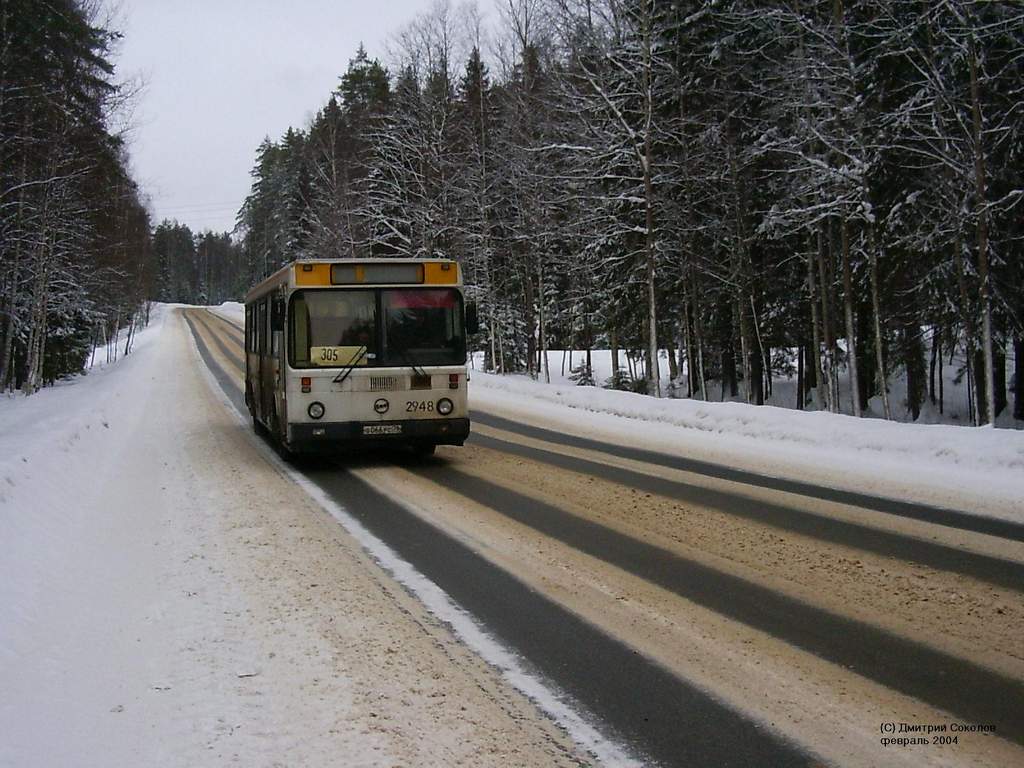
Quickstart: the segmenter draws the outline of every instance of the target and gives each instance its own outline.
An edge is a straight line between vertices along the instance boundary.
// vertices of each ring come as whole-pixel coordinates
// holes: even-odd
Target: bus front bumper
[[[288,449],[298,452],[321,452],[360,446],[389,446],[427,444],[452,445],[462,445],[470,433],[470,422],[468,418],[420,419],[372,422],[335,422],[290,424]]]

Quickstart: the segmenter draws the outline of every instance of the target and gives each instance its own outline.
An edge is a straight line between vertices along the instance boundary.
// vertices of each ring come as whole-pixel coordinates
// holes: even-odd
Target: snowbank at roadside
[[[1024,435],[1021,431],[941,425],[902,424],[819,412],[805,412],[768,406],[661,399],[623,392],[563,384],[546,384],[521,376],[499,376],[473,371],[470,393],[472,405],[507,417],[574,434],[686,456],[769,475],[786,477],[1024,522]]]
[[[243,326],[245,317],[245,305],[238,302],[229,301],[216,306],[209,307],[210,311],[234,323],[239,326]]]
[[[151,489],[159,478],[133,478],[124,443],[145,417],[150,374],[169,311],[167,305],[155,305],[147,327],[137,332],[132,353],[108,364],[99,362],[84,375],[70,378],[29,397],[18,394],[0,397],[0,616],[0,686],[6,694],[0,702],[0,765],[117,765],[106,760],[119,725],[123,727],[124,689],[143,684],[134,651],[145,641],[163,642],[145,633],[142,621],[131,624],[135,634],[117,631],[149,610],[147,588],[155,577],[143,567],[152,552],[152,528],[143,526],[143,534],[129,530],[105,502],[107,491],[142,481]]]
[[[0,395],[0,481],[3,476],[3,468],[14,460],[25,465],[31,459],[36,474],[44,478],[52,467],[54,449],[67,450],[84,428],[102,427],[107,409],[115,406],[108,390],[108,376],[133,362],[160,334],[170,307],[175,305],[153,304],[148,326],[136,331],[130,355],[119,354],[115,361],[106,364],[97,354],[94,365],[78,376],[70,377],[27,397],[19,393]],[[0,504],[5,499],[0,486]],[[13,486],[7,481],[7,492]]]

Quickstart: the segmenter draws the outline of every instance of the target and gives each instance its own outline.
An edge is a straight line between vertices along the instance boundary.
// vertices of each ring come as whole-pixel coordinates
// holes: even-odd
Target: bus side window
[[[274,357],[279,357],[283,341],[284,319],[285,314],[284,307],[284,300],[279,297],[275,297],[270,300],[270,328],[271,352]]]
[[[293,297],[291,317],[292,338],[291,351],[293,366],[309,366],[309,313],[304,294],[298,293]]]
[[[245,311],[245,344],[247,353],[253,351],[252,335],[253,331],[253,310],[251,305],[247,305]]]

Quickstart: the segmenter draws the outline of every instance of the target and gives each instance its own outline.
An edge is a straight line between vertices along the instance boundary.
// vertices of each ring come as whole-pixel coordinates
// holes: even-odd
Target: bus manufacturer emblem
[[[386,413],[389,409],[389,401],[384,398],[378,398],[374,403],[374,409],[376,413],[381,414]]]

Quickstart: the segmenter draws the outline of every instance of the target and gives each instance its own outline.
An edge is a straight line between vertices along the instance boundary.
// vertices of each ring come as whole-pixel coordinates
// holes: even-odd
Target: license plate
[[[389,435],[402,433],[402,424],[380,424],[378,425],[363,425],[362,432],[363,435]]]

